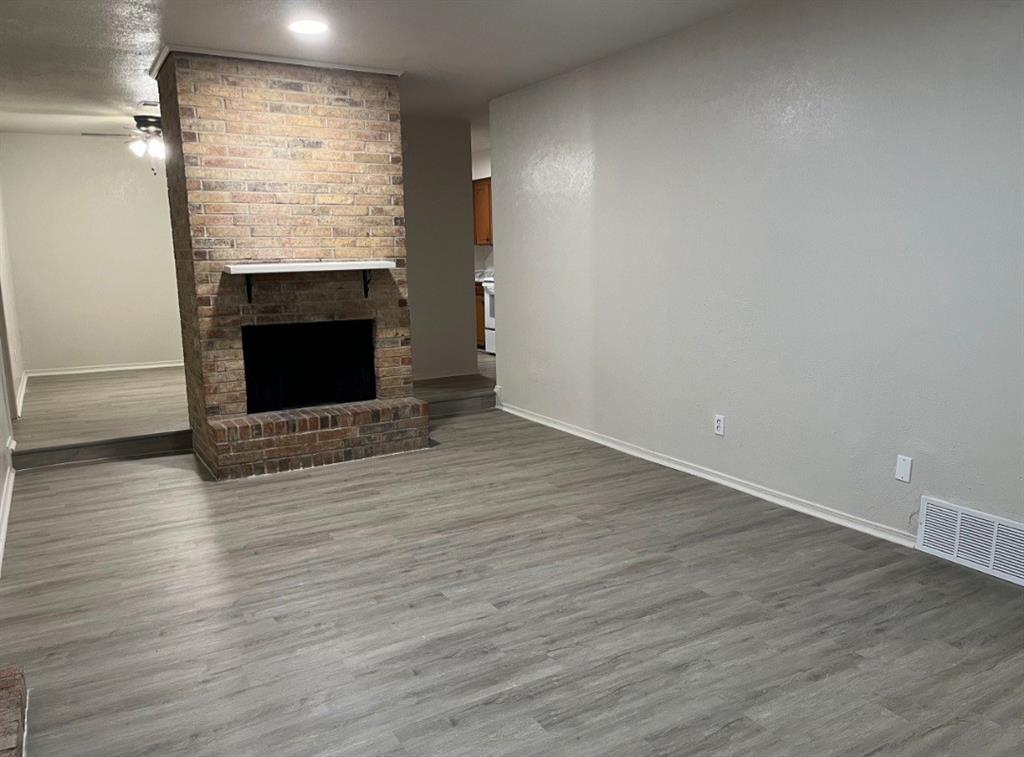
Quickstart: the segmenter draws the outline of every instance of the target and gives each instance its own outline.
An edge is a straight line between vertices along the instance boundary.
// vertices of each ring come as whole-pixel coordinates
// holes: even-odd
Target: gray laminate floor
[[[184,372],[181,367],[171,367],[60,376],[34,376],[29,378],[24,399],[23,416],[14,422],[14,436],[20,450],[37,449],[183,430],[189,427],[186,402]]]
[[[434,379],[416,381],[414,385],[414,394],[418,398],[431,403],[441,400],[470,396],[486,393],[493,394],[495,384],[494,380],[479,374],[443,377]]]
[[[488,378],[493,382],[496,380],[496,359],[495,355],[478,350],[477,354],[478,372],[482,375]]]
[[[735,755],[777,757],[842,755],[1019,756],[1024,737],[1024,593],[1009,584],[494,411],[439,422],[429,451],[221,484],[200,480],[190,455],[18,473],[0,594],[0,661],[24,664],[32,690],[29,743],[31,757],[163,755],[392,755],[625,755]]]
[[[423,380],[417,380],[414,384],[414,393],[416,397],[430,403],[493,392],[496,381],[495,356],[478,350],[477,355],[478,373]]]

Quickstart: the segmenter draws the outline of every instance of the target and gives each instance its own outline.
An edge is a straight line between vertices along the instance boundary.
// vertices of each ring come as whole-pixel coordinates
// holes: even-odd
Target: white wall
[[[1024,185],[1022,4],[1014,2],[810,1],[746,5],[681,33],[493,101],[490,114],[501,342],[497,368],[503,403],[623,441],[807,507],[824,506],[872,523],[891,536],[909,531],[922,493],[1013,517],[1024,518]],[[912,484],[893,480],[896,453],[914,456]],[[726,437],[712,435],[713,414],[726,414]]]
[[[485,245],[481,246],[474,246],[474,266],[477,271],[493,271],[494,267],[494,250],[493,245]]]
[[[0,360],[0,571],[2,571],[3,557],[6,540],[7,529],[12,501],[15,472],[12,461],[12,455],[14,444],[11,416],[12,401],[8,388],[11,383],[7,374],[7,366],[4,360]],[[0,229],[0,237],[2,237],[2,229]]]
[[[160,164],[154,176],[148,159],[135,158],[121,140],[76,136],[0,133],[0,169],[4,184],[3,204],[25,368],[30,371],[148,363],[181,360],[181,340],[177,308],[176,288],[164,170]]]
[[[403,116],[403,159],[410,305],[414,378],[421,379],[476,373],[473,235],[469,121]]]
[[[491,177],[491,154],[490,149],[484,149],[478,151],[472,152],[472,179],[474,180]]]
[[[4,377],[10,415],[15,417],[20,416],[24,390],[24,370],[15,296],[12,266],[8,249],[6,227],[3,208],[3,168],[0,162],[0,347],[4,352]]]

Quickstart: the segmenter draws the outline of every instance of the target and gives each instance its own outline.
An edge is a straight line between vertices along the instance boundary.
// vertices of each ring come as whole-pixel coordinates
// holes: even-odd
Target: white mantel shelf
[[[396,267],[395,261],[379,259],[366,259],[362,260],[300,260],[240,262],[227,264],[226,269],[229,274],[264,274],[319,271],[358,270],[369,270],[392,269]]]
[[[241,274],[245,276],[246,300],[252,304],[252,274],[268,274],[325,271],[357,270],[362,272],[364,298],[369,296],[370,270],[395,269],[396,265],[394,260],[375,259],[349,260],[297,260],[275,261],[257,261],[228,263],[225,270],[230,274]]]

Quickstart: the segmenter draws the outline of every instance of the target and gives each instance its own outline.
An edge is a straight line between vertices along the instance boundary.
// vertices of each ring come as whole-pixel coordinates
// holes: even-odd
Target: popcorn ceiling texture
[[[427,445],[428,421],[426,404],[412,398],[412,361],[406,266],[399,98],[395,77],[172,52],[158,74],[167,156],[166,162],[190,417],[196,453],[217,477],[237,477],[420,448]],[[241,333],[243,325],[350,319],[367,317],[375,321],[376,401],[247,415]],[[225,263],[252,260],[393,258],[396,269],[374,272],[368,298],[364,297],[360,271],[255,275],[251,303],[247,301],[244,277],[225,273]]]

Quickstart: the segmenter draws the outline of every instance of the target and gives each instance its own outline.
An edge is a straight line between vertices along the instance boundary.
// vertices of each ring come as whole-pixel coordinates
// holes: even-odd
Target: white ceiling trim
[[[189,53],[291,65],[296,65],[319,68],[345,70],[363,73],[380,74],[399,77],[405,72],[401,70],[371,67],[322,61],[272,56],[232,51],[227,51],[170,44],[163,47],[151,66],[149,70],[150,77],[155,79],[165,60],[171,52]]]

